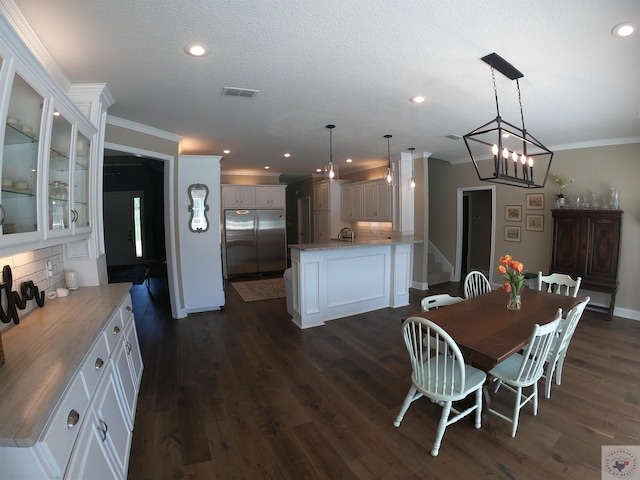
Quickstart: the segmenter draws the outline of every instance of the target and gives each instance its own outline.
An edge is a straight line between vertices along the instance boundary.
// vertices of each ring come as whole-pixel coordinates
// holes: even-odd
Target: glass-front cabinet
[[[91,140],[81,132],[78,132],[74,154],[73,189],[73,201],[72,218],[74,229],[78,231],[90,227],[89,210],[89,173],[91,146]]]
[[[33,82],[27,81],[28,75],[19,69],[15,59],[0,58],[0,137],[3,141],[0,159],[0,246],[18,245],[91,232],[90,212],[90,180],[92,143],[95,133],[88,122],[73,110],[73,106],[64,99],[53,97],[36,78]]]
[[[51,139],[49,151],[48,174],[48,230],[62,230],[70,228],[70,214],[69,193],[71,149],[73,133],[73,126],[67,119],[56,111],[53,116]]]
[[[41,134],[43,110],[46,103],[42,96],[17,73],[13,75],[4,125],[4,139],[1,162],[1,175],[0,222],[2,229],[2,237],[11,242],[9,237],[24,234],[14,240],[22,241],[30,237],[36,238],[40,235],[38,225],[38,172],[39,142]],[[7,64],[2,62],[3,76],[7,75]]]

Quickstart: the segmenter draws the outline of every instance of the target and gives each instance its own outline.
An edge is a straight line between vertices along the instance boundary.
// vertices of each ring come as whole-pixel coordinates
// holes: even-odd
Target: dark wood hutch
[[[621,232],[622,210],[588,210],[552,209],[553,222],[552,253],[550,272],[564,273],[576,277],[580,276],[582,280],[581,289],[605,293],[610,295],[610,303],[608,308],[590,306],[590,308],[602,308],[607,312],[610,319],[613,314],[618,284],[618,267]]]

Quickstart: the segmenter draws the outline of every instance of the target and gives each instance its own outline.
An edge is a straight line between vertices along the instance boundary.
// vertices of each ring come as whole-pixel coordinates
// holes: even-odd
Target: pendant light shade
[[[411,190],[415,190],[416,183],[415,179],[414,170],[414,153],[415,147],[411,147],[407,149],[411,152],[411,171],[410,186]]]
[[[338,169],[336,165],[334,165],[332,158],[332,131],[336,126],[331,124],[326,126],[326,128],[329,129],[330,135],[330,159],[328,164],[325,168],[325,177],[330,180],[338,179]]]
[[[525,127],[519,83],[518,79],[524,77],[522,73],[496,53],[492,53],[481,59],[491,67],[496,107],[496,118],[486,123],[467,134],[463,136],[467,148],[475,167],[479,180],[524,188],[543,188],[546,182],[553,156],[553,152],[546,147],[530,134]],[[516,80],[522,128],[516,126],[502,119],[500,115],[497,90],[494,70],[497,70],[511,80]]]
[[[385,173],[385,178],[388,184],[391,185],[393,181],[393,177],[391,165],[390,152],[390,143],[389,139],[393,136],[389,134],[383,136],[387,139],[388,149],[388,167]]]

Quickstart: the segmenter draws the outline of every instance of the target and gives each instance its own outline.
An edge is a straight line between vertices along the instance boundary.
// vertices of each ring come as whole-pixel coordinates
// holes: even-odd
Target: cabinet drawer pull
[[[131,312],[132,309],[131,306],[127,305],[126,307],[126,311],[129,312]]]
[[[71,429],[72,428],[79,422],[80,416],[80,414],[75,410],[73,409],[69,412],[67,420],[67,428]]]
[[[103,359],[102,359],[99,357],[97,357],[95,363],[95,369],[98,370],[103,367],[104,363]]]
[[[0,204],[0,224],[1,226],[4,222],[5,218],[5,210],[2,204]]]
[[[131,344],[127,340],[126,344],[127,354],[131,354],[132,348]]]
[[[106,441],[106,438],[108,430],[108,426],[104,420],[100,419],[99,418],[99,423],[96,427],[101,434],[102,436],[102,442]]]
[[[113,335],[117,335],[120,331],[120,328],[117,326],[116,325],[113,329]]]

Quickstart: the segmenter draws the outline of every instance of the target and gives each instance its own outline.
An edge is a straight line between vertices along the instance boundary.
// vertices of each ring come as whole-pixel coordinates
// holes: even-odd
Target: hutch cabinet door
[[[555,218],[551,268],[550,272],[562,272],[574,276],[583,276],[581,266],[584,262],[580,259],[584,254],[581,243],[582,235],[582,217],[562,217],[560,218]]]
[[[606,282],[615,282],[617,275],[618,258],[620,237],[620,220],[616,218],[605,218],[595,217],[587,219],[589,236],[588,240],[586,269],[584,277],[596,282],[601,281]]]

